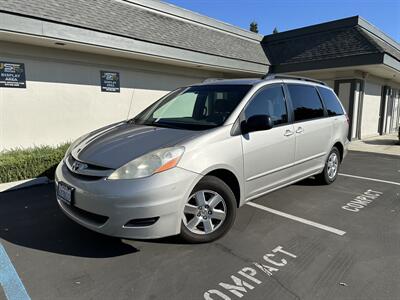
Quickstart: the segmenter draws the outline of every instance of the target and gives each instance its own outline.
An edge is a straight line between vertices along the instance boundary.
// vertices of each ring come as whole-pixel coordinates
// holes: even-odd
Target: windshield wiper
[[[138,124],[136,122],[136,118],[131,118],[133,119],[130,119],[126,122],[129,124]]]

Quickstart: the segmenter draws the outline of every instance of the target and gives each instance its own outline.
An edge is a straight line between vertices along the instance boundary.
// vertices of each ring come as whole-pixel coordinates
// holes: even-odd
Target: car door
[[[268,130],[251,132],[246,134],[242,134],[242,141],[244,166],[245,190],[247,200],[267,192],[275,187],[280,185],[286,182],[292,165],[294,161],[295,141],[294,129],[291,120],[286,99],[284,92],[283,85],[279,84],[265,86],[259,90],[248,103],[243,112],[241,118],[245,120],[254,115],[258,115],[262,114],[270,116],[273,122],[273,128]]]
[[[294,127],[296,142],[295,158],[292,179],[302,177],[313,174],[324,166],[326,157],[331,147],[332,127],[332,119],[326,117],[326,113],[320,97],[316,89],[313,85],[299,84],[287,84],[287,88],[290,96],[291,104],[293,108]]]

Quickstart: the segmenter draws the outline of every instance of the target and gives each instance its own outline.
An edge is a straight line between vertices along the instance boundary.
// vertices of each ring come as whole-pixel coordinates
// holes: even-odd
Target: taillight
[[[350,120],[348,115],[346,113],[345,116],[348,124],[350,125]]]

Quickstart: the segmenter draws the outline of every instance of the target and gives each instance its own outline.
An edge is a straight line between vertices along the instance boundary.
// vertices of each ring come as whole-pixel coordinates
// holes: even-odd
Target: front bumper
[[[58,205],[68,217],[85,227],[103,234],[126,238],[136,238],[143,239],[164,237],[180,233],[181,216],[185,202],[194,186],[199,180],[201,175],[177,167],[167,171],[145,178],[130,180],[108,180],[104,179],[94,180],[78,177],[70,172],[63,161],[57,167],[55,176],[56,190],[60,181],[74,188],[72,207],[57,197]],[[148,218],[157,220],[154,224],[148,225],[138,224],[132,225],[131,220],[144,219]]]

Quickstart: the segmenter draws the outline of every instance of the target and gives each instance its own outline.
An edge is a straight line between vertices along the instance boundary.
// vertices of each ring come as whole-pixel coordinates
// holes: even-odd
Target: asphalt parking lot
[[[311,178],[260,198],[240,209],[233,229],[223,238],[213,243],[187,246],[174,237],[150,241],[122,240],[108,237],[92,232],[70,221],[57,207],[53,186],[49,184],[0,194],[0,288],[0,299],[81,299],[400,299],[400,157],[357,152],[351,152],[343,164],[337,181],[329,186],[318,186]]]

